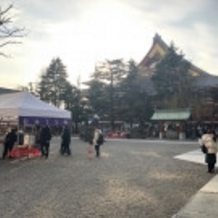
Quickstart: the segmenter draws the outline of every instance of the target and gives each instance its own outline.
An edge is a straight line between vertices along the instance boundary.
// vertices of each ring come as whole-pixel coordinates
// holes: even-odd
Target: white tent
[[[37,98],[35,96],[28,92],[14,92],[16,93],[4,94],[0,95],[0,118],[2,119],[7,118],[11,119],[12,118],[18,119],[19,123],[22,124],[43,124],[56,125],[67,124],[69,123],[71,119],[71,115],[70,111],[60,109],[54,106],[44,102]]]

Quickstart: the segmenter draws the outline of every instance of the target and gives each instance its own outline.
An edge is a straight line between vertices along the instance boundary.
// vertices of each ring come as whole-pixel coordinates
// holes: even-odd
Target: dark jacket
[[[62,135],[62,139],[63,143],[65,143],[69,144],[71,141],[71,134],[69,128],[64,128]]]
[[[86,141],[90,144],[92,144],[93,140],[94,128],[92,127],[88,127],[86,131]]]
[[[7,133],[6,137],[5,138],[5,144],[14,145],[14,144],[17,140],[17,135],[15,130],[10,131],[12,132]]]
[[[50,141],[52,137],[50,129],[48,126],[46,126],[42,128],[40,134],[40,143],[45,143]]]

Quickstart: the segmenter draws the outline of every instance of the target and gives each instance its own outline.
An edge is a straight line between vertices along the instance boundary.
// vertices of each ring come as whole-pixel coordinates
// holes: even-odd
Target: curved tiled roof
[[[167,121],[172,120],[185,120],[189,119],[191,115],[191,111],[188,109],[176,109],[174,110],[156,110],[152,117],[151,116],[151,120],[169,120]]]
[[[163,41],[160,35],[156,34],[155,35],[153,39],[153,43],[149,51],[148,52],[139,64],[138,66],[143,75],[148,76],[147,74],[147,70],[151,67],[153,63],[160,61],[164,56],[164,54],[160,54],[158,51],[154,51],[156,45],[158,44],[165,53],[166,53],[169,48],[167,44]],[[217,86],[218,88],[218,76],[212,75],[196,66],[191,63],[190,70],[191,74],[192,72],[195,77],[196,75],[196,87],[198,88],[213,87]],[[153,56],[149,55],[152,53],[150,52],[154,52]],[[148,78],[147,76],[147,80],[150,80],[149,76]],[[153,85],[149,84],[149,88],[150,87]]]
[[[200,77],[196,78],[196,87],[199,88],[215,87],[218,87],[218,76],[210,75],[201,75],[203,76],[198,76]]]
[[[158,52],[156,52],[154,57],[150,58],[149,55],[149,54],[154,48],[156,44],[159,44],[162,49],[166,52],[167,52],[168,48],[167,44],[162,40],[160,35],[156,34],[155,35],[153,39],[153,43],[149,51],[148,52],[139,64],[139,67],[147,67],[151,64],[149,63],[160,60],[161,56]]]

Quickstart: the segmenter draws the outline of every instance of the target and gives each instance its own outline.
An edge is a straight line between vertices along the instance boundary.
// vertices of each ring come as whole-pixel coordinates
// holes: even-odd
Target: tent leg
[[[18,157],[20,157],[19,143],[20,139],[19,130],[19,119],[18,117],[17,130],[17,149]]]

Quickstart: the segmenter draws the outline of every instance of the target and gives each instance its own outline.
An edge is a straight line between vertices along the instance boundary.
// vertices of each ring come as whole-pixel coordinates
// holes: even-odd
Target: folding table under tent
[[[44,102],[39,99],[30,93],[26,91],[22,92],[17,92],[8,94],[4,94],[0,95],[0,121],[4,122],[12,120],[17,125],[19,131],[19,126],[32,126],[30,127],[39,126],[46,126],[44,125],[53,126],[58,126],[71,125],[71,112],[63,109],[60,109],[54,106]]]

